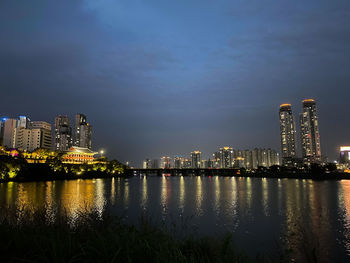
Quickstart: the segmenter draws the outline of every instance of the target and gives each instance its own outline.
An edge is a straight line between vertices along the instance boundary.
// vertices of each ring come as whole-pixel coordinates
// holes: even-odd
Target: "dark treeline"
[[[110,176],[123,176],[126,166],[116,160],[108,161],[105,159],[98,160],[92,164],[70,164],[64,163],[58,158],[47,158],[44,162],[28,163],[24,157],[16,156],[0,155],[0,181],[25,181],[48,180],[70,179],[83,178],[112,177]]]

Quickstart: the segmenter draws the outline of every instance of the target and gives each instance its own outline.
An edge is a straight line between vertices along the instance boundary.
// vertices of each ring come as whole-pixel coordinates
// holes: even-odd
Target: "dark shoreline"
[[[180,175],[171,175],[174,177],[181,177],[179,176],[189,177],[204,176],[208,177],[212,176],[229,177],[254,178],[263,178],[286,179],[318,180],[316,181],[325,180],[350,180],[350,174],[348,173],[335,172],[331,173],[326,173],[319,175],[308,173],[278,173],[272,174],[267,172],[265,173],[258,172],[254,173],[247,173],[242,174],[222,175],[217,175],[213,174],[209,175],[202,174]],[[142,176],[151,177],[159,177],[163,176],[154,174],[150,175],[130,175],[130,173],[126,173],[115,175],[105,173],[101,172],[94,172],[92,173],[79,175],[69,174],[57,174],[46,176],[35,177],[29,176],[22,176],[14,178],[9,179],[5,179],[0,180],[0,183],[15,182],[30,182],[53,181],[87,179],[114,178],[130,178]]]

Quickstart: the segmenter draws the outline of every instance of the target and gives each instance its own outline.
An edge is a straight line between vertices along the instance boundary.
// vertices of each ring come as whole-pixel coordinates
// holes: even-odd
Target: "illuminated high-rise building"
[[[143,168],[144,169],[148,169],[152,168],[152,164],[150,159],[147,159],[143,161],[142,169]]]
[[[340,157],[339,162],[342,164],[350,164],[350,146],[341,146],[340,149]]]
[[[233,158],[232,153],[233,153],[232,148],[228,147],[222,147],[224,148],[220,148],[220,168],[231,168],[232,166],[232,162]]]
[[[166,169],[171,168],[171,158],[168,156],[165,156],[161,157],[161,167],[162,169]]]
[[[60,152],[69,150],[69,149],[72,145],[72,131],[69,117],[65,115],[59,115],[59,116],[55,118],[55,150],[60,151]]]
[[[280,125],[281,146],[282,154],[282,164],[288,166],[292,166],[297,155],[296,150],[296,136],[295,121],[292,112],[291,104],[282,104],[279,111]]]
[[[301,140],[302,150],[302,154],[303,160],[305,164],[316,163],[321,161],[321,156],[320,137],[318,124],[318,120],[316,104],[314,99],[306,99],[302,101],[303,109],[302,113],[300,115]]]
[[[191,168],[192,166],[192,160],[188,158],[185,158],[183,162],[183,168]]]
[[[180,156],[175,156],[174,159],[174,168],[180,169],[184,167],[184,157]]]
[[[199,151],[193,151],[195,152],[191,152],[191,164],[192,168],[201,168],[201,152]]]
[[[220,162],[221,164],[220,157],[221,159],[220,154],[220,152],[218,151],[219,152],[214,152],[213,155],[213,159],[211,159],[210,166],[212,168],[220,168]]]
[[[87,117],[83,114],[76,114],[75,119],[75,133],[74,140],[75,138],[74,145],[76,146],[91,149],[92,147],[92,127],[87,121]]]

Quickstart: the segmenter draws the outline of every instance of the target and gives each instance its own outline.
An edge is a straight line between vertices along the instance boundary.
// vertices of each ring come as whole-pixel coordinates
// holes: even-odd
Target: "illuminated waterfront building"
[[[201,166],[201,152],[199,151],[193,151],[195,152],[191,152],[191,168],[200,168]]]
[[[244,167],[248,169],[252,169],[253,168],[252,165],[252,152],[249,150],[244,150],[243,153],[244,163]]]
[[[87,121],[87,117],[83,114],[76,114],[75,118],[75,122],[74,145],[80,147],[92,149],[92,127]]]
[[[221,164],[220,157],[221,159],[220,154],[220,152],[214,152],[213,157],[212,161],[211,159],[210,167],[213,168],[220,168],[220,162]]]
[[[209,166],[209,161],[207,160],[201,160],[201,168],[205,168],[205,169],[209,167],[208,164]]]
[[[300,115],[301,140],[302,150],[302,155],[304,163],[309,165],[310,163],[319,162],[321,161],[321,156],[320,137],[318,124],[318,120],[316,104],[314,99],[306,99],[302,101],[303,109],[302,113]]]
[[[171,158],[167,156],[163,156],[162,158],[161,156],[161,167],[162,169],[166,169],[171,168]]]
[[[157,159],[147,159],[143,161],[142,168],[145,169],[155,169],[159,168],[159,160]]]
[[[340,157],[339,162],[342,164],[350,164],[350,146],[341,146],[340,149]]]
[[[222,147],[224,148],[220,148],[220,168],[231,168],[232,166],[232,157],[233,159],[232,152],[233,154],[232,148],[228,147]]]
[[[185,158],[183,162],[183,168],[191,168],[192,166],[192,160],[187,158]]]
[[[55,118],[55,150],[61,152],[66,151],[70,149],[72,145],[72,131],[69,117],[65,115],[59,115],[59,116]]]
[[[147,159],[143,161],[142,169],[143,168],[144,169],[148,169],[152,168],[152,163],[150,159]]]
[[[87,163],[85,164],[90,164],[94,162],[94,155],[98,154],[98,152],[94,152],[87,148],[78,147],[74,146],[75,147],[72,147],[63,153],[62,160],[63,163],[80,164]]]
[[[279,111],[280,125],[281,146],[282,154],[282,164],[288,166],[292,166],[294,161],[293,160],[297,157],[296,150],[296,136],[295,121],[292,112],[291,104],[282,104]]]
[[[159,160],[158,159],[155,159],[151,160],[151,168],[155,168],[153,169],[159,168]]]
[[[174,159],[174,168],[180,169],[183,168],[184,164],[184,158],[181,156],[175,156]]]
[[[252,150],[243,150],[245,151],[237,150],[233,150],[233,157],[234,163],[233,167],[238,168],[256,169],[260,166],[265,167],[269,167],[274,165],[278,165],[280,164],[279,159],[279,153],[276,151],[272,149],[268,148],[269,149],[261,148],[256,148]]]

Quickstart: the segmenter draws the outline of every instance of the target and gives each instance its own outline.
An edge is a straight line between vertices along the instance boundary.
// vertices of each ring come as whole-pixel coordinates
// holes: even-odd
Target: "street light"
[[[100,150],[100,156],[102,159],[104,151],[104,150]]]

